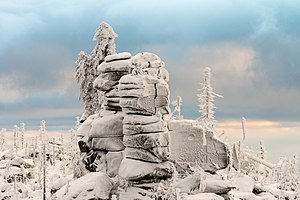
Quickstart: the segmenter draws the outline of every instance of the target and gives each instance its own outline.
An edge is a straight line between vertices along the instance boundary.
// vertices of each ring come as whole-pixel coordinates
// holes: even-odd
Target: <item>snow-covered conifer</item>
[[[203,72],[203,83],[199,83],[201,84],[201,89],[199,89],[199,93],[198,96],[199,100],[199,104],[201,116],[199,120],[201,124],[206,131],[210,131],[214,132],[215,117],[214,115],[215,111],[214,111],[216,107],[215,108],[214,101],[215,97],[222,97],[222,96],[213,92],[213,89],[211,85],[211,69],[208,67],[206,67]]]
[[[90,115],[96,113],[100,108],[102,103],[101,100],[101,93],[94,88],[93,87],[93,83],[99,74],[97,72],[97,68],[104,60],[107,55],[111,55],[116,53],[116,49],[114,39],[115,41],[116,34],[113,30],[111,26],[104,22],[103,21],[97,29],[93,39],[97,41],[96,47],[92,50],[91,55],[89,55],[81,50],[77,61],[76,62],[77,66],[75,70],[75,76],[77,80],[80,84],[80,94],[79,99],[83,101],[85,105],[85,111],[80,120],[82,122]]]
[[[24,146],[24,137],[25,127],[25,123],[20,123],[21,138],[21,147],[23,150]]]

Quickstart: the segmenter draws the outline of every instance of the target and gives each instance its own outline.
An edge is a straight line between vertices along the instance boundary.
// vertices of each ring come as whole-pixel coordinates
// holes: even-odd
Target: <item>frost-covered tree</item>
[[[116,35],[113,30],[111,26],[104,22],[103,21],[97,29],[93,39],[97,41],[96,47],[92,50],[91,55],[89,55],[81,50],[77,61],[76,62],[77,66],[75,70],[75,77],[80,85],[80,92],[79,99],[83,101],[85,105],[85,111],[80,120],[82,122],[89,116],[97,112],[100,108],[102,103],[101,100],[101,93],[94,88],[93,87],[93,83],[99,74],[97,72],[97,68],[104,60],[107,55],[111,55],[116,53],[115,42],[114,42]]]
[[[97,41],[97,43],[91,54],[92,60],[92,64],[97,67],[99,65],[104,61],[104,59],[107,55],[111,55],[116,53],[116,50],[115,39],[117,36],[117,35],[114,31],[110,25],[103,21],[97,29],[94,35],[93,40]]]
[[[173,116],[175,114],[174,118],[178,120],[182,119],[181,112],[182,98],[179,96],[176,97],[176,98],[172,103],[173,106],[175,106],[174,111],[172,113]]]
[[[23,150],[24,146],[24,137],[25,127],[25,123],[20,123],[21,138],[21,147]]]
[[[215,108],[214,101],[215,97],[222,97],[222,96],[213,92],[213,89],[211,85],[211,69],[208,67],[206,67],[203,72],[203,83],[199,83],[201,84],[201,89],[200,87],[198,96],[199,100],[199,104],[201,116],[198,120],[202,123],[201,124],[206,131],[214,131],[215,118],[214,113],[215,115]]]

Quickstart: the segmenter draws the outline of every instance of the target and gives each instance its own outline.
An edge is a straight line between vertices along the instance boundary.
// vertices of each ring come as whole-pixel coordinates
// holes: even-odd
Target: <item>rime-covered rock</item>
[[[129,59],[131,58],[131,54],[128,52],[124,52],[120,53],[111,55],[105,57],[105,62],[109,62],[119,60]]]
[[[171,140],[171,159],[175,160],[178,162],[188,163],[191,165],[198,165],[206,171],[214,172],[220,169],[223,169],[227,167],[229,162],[229,149],[226,144],[219,140],[213,137],[211,133],[207,132],[206,135],[206,146],[203,145],[203,132],[202,128],[194,125],[195,121],[183,121],[173,120],[168,122],[168,126],[171,132],[170,134]]]
[[[237,187],[237,190],[240,191],[245,192],[249,192],[251,193],[253,191],[255,183],[255,180],[249,176],[243,174],[237,173],[230,179]]]
[[[171,178],[173,171],[173,164],[167,161],[166,162],[158,163],[152,163],[126,158],[124,158],[121,163],[119,171],[119,175],[123,178],[124,178],[130,181],[143,183],[141,182],[151,182],[169,178]]]
[[[21,167],[19,166],[23,165],[24,167],[25,168],[32,168],[34,167],[34,163],[33,163],[32,159],[26,159],[19,157],[15,157],[11,162],[10,164],[13,166]]]
[[[124,151],[124,157],[129,158],[135,159],[147,162],[155,162],[157,163],[168,160],[170,154],[169,147],[157,147],[146,149],[138,148],[126,147]]]
[[[198,172],[199,173],[194,173],[194,174],[183,179],[179,181],[179,182],[175,184],[175,188],[181,189],[180,190],[180,192],[190,194],[196,194],[202,192],[204,192],[205,184],[205,178],[206,178],[202,173]]]
[[[150,191],[146,190],[136,187],[129,187],[125,190],[127,191],[123,191],[119,192],[119,200],[152,200],[154,199],[150,197],[154,194]]]
[[[79,127],[76,133],[78,137],[81,137],[88,136],[89,133],[92,127],[92,123],[95,119],[99,117],[99,114],[93,114],[95,115],[90,115]]]
[[[109,199],[109,197],[111,190],[113,186],[113,182],[110,179],[105,173],[99,172],[92,172],[88,174],[71,182],[63,187],[55,193],[57,199],[72,199],[76,200],[89,199]]]
[[[111,62],[104,62],[99,65],[97,69],[99,73],[112,72],[129,72],[129,70],[133,68],[132,64],[130,59],[125,59],[127,60],[118,60]]]
[[[124,124],[123,127],[123,131],[124,135],[132,135],[140,133],[151,133],[164,132],[168,131],[167,124],[163,121],[161,120],[155,123],[143,125],[134,125]]]
[[[112,88],[112,89],[106,92],[105,92],[104,96],[105,94],[105,97],[119,97],[119,92],[117,88],[115,87]]]
[[[134,115],[126,115],[123,120],[123,124],[134,125],[146,125],[155,123],[160,121],[161,119],[161,117],[155,115],[151,116]]]
[[[262,198],[255,195],[255,194],[248,192],[234,191],[230,191],[229,194],[232,198],[236,199],[249,200],[262,200]]]
[[[231,189],[236,189],[237,186],[231,181],[227,180],[223,180],[222,177],[215,175],[211,175],[207,173],[206,172],[205,188],[204,192],[207,193],[225,194],[229,191],[233,190]]]
[[[89,133],[89,137],[94,138],[99,138],[118,137],[122,137],[123,135],[123,125],[122,120],[123,122],[124,114],[122,113],[116,113],[116,114],[100,117],[96,119],[92,122],[92,127]]]
[[[117,114],[105,116],[106,117],[101,117],[94,120],[92,124],[92,127],[89,133],[89,137],[93,138],[97,137],[98,138],[117,137],[122,137],[123,135],[123,125],[122,120],[123,122],[124,114],[122,113],[117,113]]]
[[[160,133],[161,132],[157,133],[142,134],[132,135],[124,135],[123,142],[124,142],[124,146],[129,147],[139,148],[150,149],[156,147],[168,147],[169,143],[169,132],[164,132]]]
[[[109,138],[92,138],[92,144],[91,148],[94,150],[98,150],[115,151],[120,151],[124,149],[125,148],[123,144],[123,137],[113,137]]]
[[[107,80],[97,77],[99,78],[96,78],[93,84],[94,88],[95,88],[102,91],[107,91],[109,90],[114,86],[118,84],[118,81],[111,80]]]
[[[123,151],[118,151],[120,152],[108,152],[106,156],[107,164],[107,173],[110,177],[114,177],[118,175],[120,165],[123,158]]]
[[[139,85],[139,87],[149,84],[166,84],[165,82],[152,76],[148,75],[134,75],[131,74],[124,76],[120,79],[119,84],[122,85],[124,84],[124,86],[118,86],[121,87],[126,87],[127,84],[134,85]]]
[[[140,97],[151,96],[156,95],[156,89],[154,85],[152,84],[148,84],[143,87],[144,88],[133,89],[129,89],[126,88],[121,90],[119,86],[119,95],[122,97]]]

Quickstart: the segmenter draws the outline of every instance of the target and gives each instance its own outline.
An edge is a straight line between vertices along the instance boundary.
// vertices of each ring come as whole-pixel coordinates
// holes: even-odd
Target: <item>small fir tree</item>
[[[222,97],[222,96],[214,92],[213,93],[213,89],[211,85],[211,69],[208,67],[206,67],[203,72],[203,83],[199,83],[201,84],[201,89],[199,89],[199,93],[198,96],[199,100],[199,104],[201,116],[198,120],[203,130],[203,145],[206,145],[207,141],[206,140],[206,132],[210,132],[214,133],[215,132],[214,128],[215,122],[215,117],[214,115],[215,111],[214,111],[216,107],[215,108],[214,101],[215,97]]]
[[[202,87],[199,91],[200,93],[198,94],[199,100],[200,113],[202,114],[200,118],[199,119],[204,123],[202,124],[206,126],[206,130],[213,131],[214,127],[215,119],[214,113],[215,115],[215,108],[214,101],[215,97],[220,97],[224,98],[222,96],[214,92],[213,93],[213,89],[211,85],[211,69],[208,67],[206,67],[203,72],[203,83],[200,83]]]

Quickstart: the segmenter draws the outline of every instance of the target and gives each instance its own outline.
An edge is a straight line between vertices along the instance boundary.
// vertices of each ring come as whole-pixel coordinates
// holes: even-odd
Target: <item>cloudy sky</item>
[[[199,115],[196,96],[204,67],[211,67],[213,75],[212,83],[216,92],[223,95],[224,99],[216,99],[217,110],[216,115],[222,129],[240,127],[240,118],[246,116],[249,128],[259,127],[287,134],[300,134],[300,25],[300,2],[293,0],[288,1],[270,0],[266,1],[256,0],[189,0],[185,1],[175,0],[169,1],[153,0],[149,1],[131,0],[87,0],[83,1],[73,0],[54,0],[50,1],[30,0],[0,0],[0,127],[8,128],[23,121],[30,127],[38,126],[41,119],[45,119],[49,127],[60,129],[72,127],[76,116],[81,115],[84,106],[78,101],[78,87],[73,77],[76,58],[81,49],[90,53],[96,43],[91,39],[99,24],[104,20],[112,25],[118,36],[116,43],[118,52],[128,51],[134,54],[144,51],[148,51],[158,54],[165,62],[170,74],[171,99],[180,94],[183,99],[183,113],[186,118],[197,118]]]

